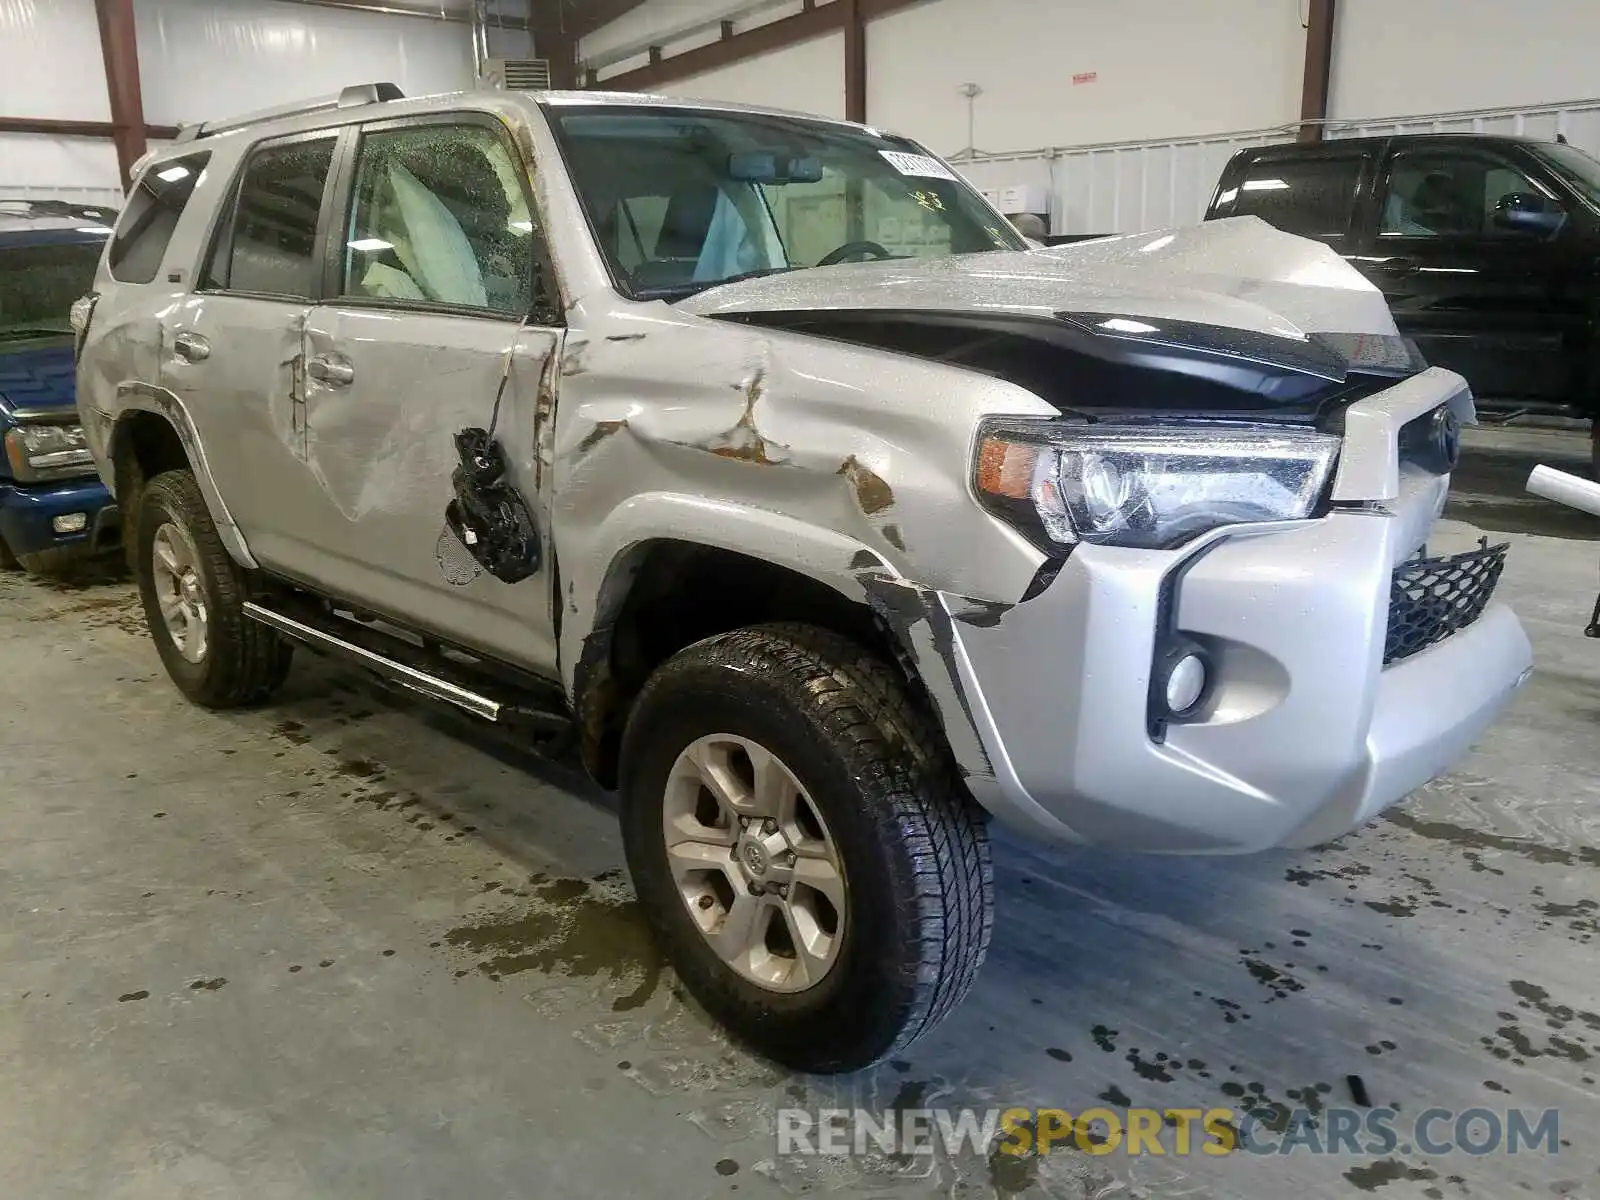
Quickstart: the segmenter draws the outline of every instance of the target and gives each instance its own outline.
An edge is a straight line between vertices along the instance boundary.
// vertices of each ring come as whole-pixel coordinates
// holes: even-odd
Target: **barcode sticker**
[[[942,162],[930,156],[890,151],[879,151],[883,158],[900,173],[905,176],[935,178],[954,181],[956,177]]]

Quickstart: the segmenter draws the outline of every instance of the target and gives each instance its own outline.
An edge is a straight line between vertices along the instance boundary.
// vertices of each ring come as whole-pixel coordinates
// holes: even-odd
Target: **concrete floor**
[[[1532,455],[1558,462],[1587,452],[1576,437],[1499,432],[1475,437],[1455,514],[1510,533],[1515,547],[1503,588],[1533,636],[1540,669],[1507,716],[1460,768],[1372,827],[1327,849],[1226,861],[1137,859],[1088,851],[1044,852],[998,837],[1000,921],[986,971],[968,1004],[909,1057],[853,1080],[790,1078],[731,1047],[673,992],[631,906],[609,803],[570,776],[435,712],[371,692],[346,670],[304,657],[280,701],[261,711],[218,716],[185,705],[163,676],[127,582],[0,580],[0,655],[10,698],[0,717],[5,766],[0,847],[0,1197],[192,1197],[696,1197],[844,1192],[879,1197],[1428,1197],[1600,1196],[1600,969],[1600,644],[1580,637],[1598,583],[1595,523],[1514,496]],[[1093,1105],[1312,1107],[1348,1104],[1354,1074],[1377,1105],[1561,1109],[1560,1155],[1174,1158],[961,1156],[923,1177],[890,1159],[776,1159],[772,1122],[778,1106]]]

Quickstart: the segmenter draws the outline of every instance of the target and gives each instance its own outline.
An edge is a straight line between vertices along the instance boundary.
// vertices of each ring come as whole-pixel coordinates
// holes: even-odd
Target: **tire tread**
[[[193,474],[187,470],[171,470],[158,475],[147,483],[141,502],[141,550],[146,529],[153,533],[161,522],[150,524],[149,508],[158,504],[181,522],[194,541],[203,568],[215,592],[206,669],[196,686],[186,686],[183,680],[175,679],[191,700],[208,708],[225,709],[260,704],[286,680],[293,649],[272,629],[243,615],[243,604],[249,593],[245,571],[235,562],[220,539]],[[153,636],[160,642],[164,634],[152,605],[146,602]],[[142,589],[151,570],[148,560],[138,564]],[[164,659],[169,647],[162,646]]]

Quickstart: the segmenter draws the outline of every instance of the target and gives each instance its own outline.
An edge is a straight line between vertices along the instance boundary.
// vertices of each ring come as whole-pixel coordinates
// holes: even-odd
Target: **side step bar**
[[[336,632],[328,626],[347,623],[328,618],[320,621],[309,611],[297,617],[254,601],[245,601],[242,614],[312,649],[343,658],[410,692],[454,706],[487,722],[533,726],[543,732],[565,731],[571,727],[567,715],[529,705],[524,698],[503,699],[489,693],[497,689],[465,680],[460,682],[444,677],[444,673],[467,674],[454,664],[425,667],[419,663],[402,661],[403,656],[418,660],[426,653],[400,640],[349,622],[349,628]]]

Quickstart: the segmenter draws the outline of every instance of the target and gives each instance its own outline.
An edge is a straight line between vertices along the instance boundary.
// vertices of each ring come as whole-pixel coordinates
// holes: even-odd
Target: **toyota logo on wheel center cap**
[[[753,875],[764,875],[768,868],[768,857],[765,850],[760,844],[753,842],[747,842],[742,851],[742,855],[745,867]]]

